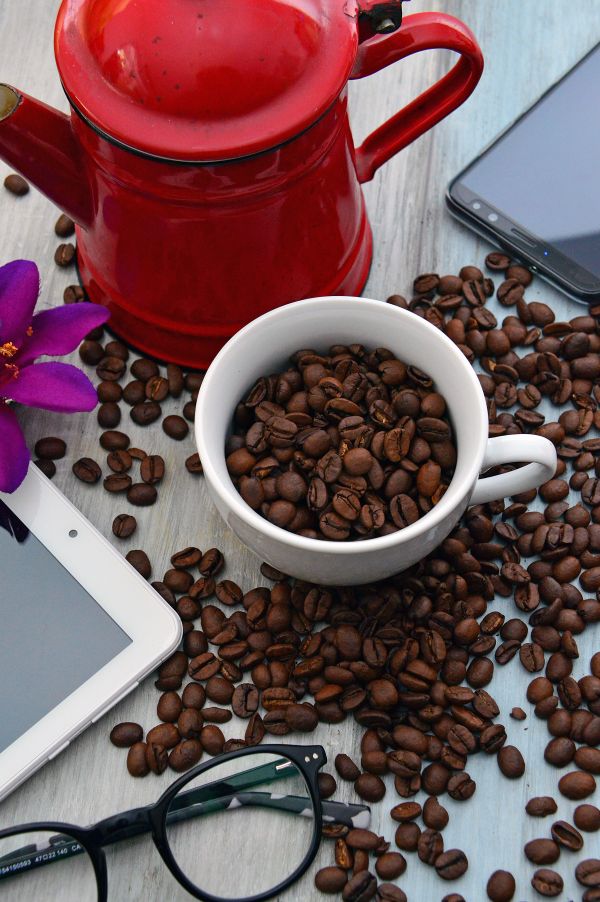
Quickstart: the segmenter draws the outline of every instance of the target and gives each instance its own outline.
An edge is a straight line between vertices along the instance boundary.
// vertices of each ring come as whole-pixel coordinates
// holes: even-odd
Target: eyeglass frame
[[[236,897],[235,902],[261,902],[287,889],[305,873],[315,859],[322,838],[323,806],[340,811],[353,826],[359,826],[358,818],[363,812],[367,817],[371,814],[368,806],[322,801],[318,785],[318,771],[328,762],[323,746],[299,746],[279,744],[261,744],[220,755],[195,766],[172,783],[161,795],[155,803],[116,814],[87,827],[54,821],[34,822],[0,830],[0,840],[16,835],[43,831],[65,834],[80,844],[88,855],[93,865],[98,891],[98,902],[108,902],[108,874],[104,847],[140,835],[151,833],[153,842],[164,863],[180,885],[201,902],[234,902],[234,897],[216,896],[198,888],[179,867],[167,839],[167,817],[173,800],[183,787],[205,772],[233,760],[262,753],[278,755],[289,759],[297,768],[304,779],[312,803],[313,817],[313,834],[309,848],[302,861],[287,878],[268,890],[248,897]],[[335,817],[330,815],[326,819],[334,822]]]

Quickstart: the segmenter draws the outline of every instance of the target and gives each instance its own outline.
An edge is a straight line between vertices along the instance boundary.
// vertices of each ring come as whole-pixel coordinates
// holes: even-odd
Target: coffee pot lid
[[[358,42],[357,18],[359,9],[357,0],[63,0],[56,25],[55,52],[61,79],[70,101],[90,124],[115,142],[154,156],[185,161],[225,160],[260,152],[289,140],[313,123],[335,101],[351,72]]]

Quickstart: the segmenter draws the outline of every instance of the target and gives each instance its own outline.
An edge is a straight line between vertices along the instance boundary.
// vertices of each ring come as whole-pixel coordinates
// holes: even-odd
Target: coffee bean
[[[130,417],[138,426],[148,426],[157,420],[161,415],[161,408],[159,403],[155,401],[143,401],[145,402],[135,404],[130,411]]]
[[[53,461],[49,460],[44,460],[34,459],[33,463],[38,467],[38,468],[47,478],[52,479],[56,473],[56,466]]]
[[[415,802],[406,802],[395,806],[391,809],[390,814],[393,820],[401,822],[408,822],[420,816],[422,811],[420,803]],[[427,826],[431,826],[428,823]]]
[[[185,419],[193,423],[195,419],[196,403],[191,400],[184,405],[183,410],[183,415]]]
[[[77,478],[81,481],[90,484],[94,484],[98,482],[103,474],[98,463],[90,458],[81,458],[73,464],[72,471]]]
[[[419,835],[417,849],[419,859],[425,863],[430,865],[434,865],[439,856],[443,853],[443,839],[440,833],[434,830],[427,829]]]
[[[110,736],[110,740],[112,744],[120,748],[128,748],[139,742],[143,739],[143,729],[139,724],[131,722],[125,722],[115,725],[111,731]]]
[[[75,246],[71,243],[63,243],[57,247],[54,255],[54,259],[56,264],[61,267],[67,267],[73,263],[76,252]]]
[[[103,481],[103,486],[108,493],[119,493],[127,491],[130,487],[132,483],[131,477],[127,474],[118,474],[114,473],[105,477]]]
[[[63,302],[66,304],[79,303],[87,301],[86,295],[82,287],[78,285],[69,285],[64,289],[63,296]]]
[[[162,723],[149,730],[146,737],[146,741],[148,745],[155,744],[168,750],[176,746],[180,739],[179,733],[175,725],[171,723]]]
[[[564,886],[562,877],[556,872],[550,869],[542,868],[536,871],[532,877],[531,882],[532,887],[542,896],[550,897],[554,897],[561,894]]]
[[[141,461],[140,468],[140,475],[144,483],[151,485],[157,484],[163,479],[165,471],[165,464],[163,458],[159,455],[148,455]]]
[[[506,271],[511,264],[510,257],[500,252],[490,252],[485,259],[485,265],[490,269],[496,271]]]
[[[127,498],[130,503],[136,506],[146,506],[154,504],[157,498],[157,493],[154,486],[143,483],[138,483],[130,486],[127,492]]]
[[[360,776],[360,770],[348,755],[341,753],[335,757],[335,768],[341,778],[348,781],[353,782]]]
[[[129,448],[130,440],[128,436],[120,431],[110,430],[102,433],[100,437],[100,444],[105,450],[110,451],[125,450]]]
[[[405,851],[416,851],[418,847],[418,843],[421,832],[419,825],[412,823],[403,823],[396,829],[395,838],[396,845],[401,849]]]
[[[386,788],[384,783],[381,778],[373,774],[363,773],[354,782],[354,789],[359,797],[368,802],[376,802],[381,800],[385,794]]]
[[[312,732],[317,726],[319,719],[318,713],[313,706],[303,702],[303,704],[291,704],[285,707],[285,719],[291,730],[302,732]]]
[[[551,835],[555,842],[571,851],[579,851],[583,846],[583,838],[577,829],[565,821],[556,821],[551,828]]]
[[[600,749],[589,747],[579,747],[574,755],[574,763],[580,768],[592,774],[600,775]]]
[[[557,806],[555,801],[550,797],[534,797],[527,802],[525,811],[531,816],[538,817],[544,817],[553,814],[557,811]]]
[[[445,808],[441,805],[436,797],[429,797],[426,801],[423,808],[423,820],[426,826],[437,831],[443,830],[447,825],[449,819],[449,815]]]
[[[144,395],[145,393],[145,398],[151,401],[161,402],[166,398],[169,392],[167,379],[159,375],[150,378],[145,384]]]
[[[10,173],[4,180],[4,186],[7,191],[16,196],[25,196],[30,190],[28,182],[21,176],[15,173]]]
[[[147,762],[146,755],[146,751],[147,747],[145,742],[139,741],[133,744],[129,749],[127,757],[127,769],[131,776],[136,777],[142,777],[147,775],[150,769]]]
[[[133,516],[125,514],[120,514],[115,517],[112,526],[112,532],[116,537],[125,539],[130,537],[135,531],[137,527],[137,521]]]
[[[546,864],[552,864],[559,858],[560,852],[560,848],[553,840],[541,838],[529,841],[524,847],[524,851],[527,858],[535,865]]]
[[[441,854],[435,861],[435,866],[437,874],[443,879],[448,880],[454,880],[459,878],[465,873],[468,868],[468,859],[463,851],[456,849],[451,849]]]
[[[142,550],[131,550],[126,554],[126,559],[146,580],[150,577],[152,568],[147,554]]]
[[[53,461],[64,458],[66,451],[66,443],[62,439],[54,437],[46,437],[38,440],[35,445],[34,450],[37,457],[43,460],[51,460]]]
[[[121,386],[116,382],[106,381],[100,383],[97,387],[97,395],[100,402],[117,402],[121,400],[122,394]]]
[[[130,370],[135,379],[138,379],[145,383],[151,378],[159,374],[158,367],[154,361],[146,358],[139,358],[132,363]]]
[[[197,764],[201,759],[203,752],[203,748],[201,743],[198,739],[192,738],[181,741],[170,753],[168,757],[168,765],[175,771],[179,773],[186,771]]]
[[[587,859],[578,863],[575,871],[576,879],[581,885],[595,887],[600,886],[600,859]]]
[[[353,876],[346,884],[343,890],[342,895],[343,902],[367,902],[375,896],[377,887],[376,878],[366,870],[356,872]]]
[[[185,464],[186,469],[193,475],[203,475],[203,468],[200,459],[199,454],[195,453],[186,459]]]
[[[157,715],[161,721],[166,722],[175,723],[180,715],[183,706],[182,701],[178,693],[174,691],[170,691],[162,694],[157,705]]]
[[[401,876],[406,869],[406,860],[399,852],[387,852],[378,856],[376,861],[375,868],[377,875],[382,879],[388,881],[394,880]]]
[[[349,831],[345,838],[348,846],[353,849],[359,849],[367,851],[372,851],[378,848],[380,839],[377,834],[369,830],[362,828],[354,828]]]
[[[169,415],[163,420],[162,425],[163,430],[167,436],[178,441],[180,441],[187,437],[190,428],[184,418],[176,415]]]
[[[203,714],[194,706],[189,708],[184,708],[180,713],[177,720],[177,727],[181,737],[189,739],[197,739],[200,735],[203,728]]]
[[[556,737],[547,744],[544,754],[545,760],[556,767],[563,767],[572,761],[576,751],[575,743],[570,739],[566,737]]]
[[[97,420],[100,426],[104,429],[112,429],[119,425],[121,418],[121,412],[117,403],[108,401],[101,404],[97,411]]]
[[[450,777],[447,786],[447,790],[450,797],[457,801],[465,801],[473,795],[476,789],[475,781],[471,779],[467,773],[457,773]]]
[[[125,370],[125,362],[118,357],[104,356],[98,363],[96,367],[97,376],[103,381],[119,381]]]
[[[596,782],[591,774],[580,771],[573,771],[563,776],[559,781],[558,788],[562,795],[572,800],[580,800],[594,793],[596,788]]]
[[[134,380],[125,385],[123,392],[123,400],[132,407],[143,403],[145,398],[145,383],[140,380]]]
[[[340,893],[344,888],[348,880],[346,872],[338,867],[331,866],[320,869],[315,875],[315,885],[320,892],[331,894]]]
[[[515,746],[505,745],[500,750],[497,757],[498,764],[504,776],[513,779],[521,777],[525,771],[525,763],[519,750]]]
[[[74,234],[75,230],[75,225],[72,219],[63,213],[59,217],[56,222],[54,228],[55,233],[58,237],[67,238]]]
[[[200,739],[203,747],[209,755],[216,755],[221,754],[225,741],[223,734],[219,727],[213,724],[208,724],[201,729]]]
[[[117,340],[112,340],[106,344],[105,351],[108,355],[117,357],[126,362],[129,358],[129,350],[125,344]]]
[[[509,902],[513,899],[516,888],[514,877],[510,872],[502,870],[497,870],[492,874],[488,880],[486,888],[488,897],[493,902]]]
[[[579,805],[574,811],[573,817],[576,827],[587,832],[594,832],[600,829],[600,809],[593,805],[589,804]]]
[[[158,775],[162,773],[166,770],[168,763],[168,750],[163,746],[156,743],[148,742],[145,751],[146,763],[149,770]]]

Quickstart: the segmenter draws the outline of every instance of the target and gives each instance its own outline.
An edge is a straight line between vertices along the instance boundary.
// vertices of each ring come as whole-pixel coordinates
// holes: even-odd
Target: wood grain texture
[[[481,263],[489,247],[449,218],[442,199],[447,182],[467,161],[600,38],[600,1],[580,0],[569,7],[558,0],[524,3],[520,0],[452,0],[428,4],[412,0],[409,11],[442,10],[464,19],[479,38],[486,60],[486,71],[473,97],[456,113],[385,166],[364,189],[375,238],[375,257],[364,295],[383,299],[393,292],[409,292],[413,277],[420,271],[456,272],[465,262]],[[400,883],[412,902],[435,902],[451,891],[461,892],[469,902],[483,902],[487,877],[499,867],[516,873],[518,900],[538,899],[529,882],[534,869],[523,856],[522,844],[537,835],[548,836],[550,822],[531,819],[522,813],[526,800],[536,794],[556,794],[557,772],[543,764],[543,750],[548,738],[545,725],[535,719],[525,698],[526,676],[517,662],[498,669],[490,688],[499,703],[510,741],[521,749],[529,766],[523,780],[511,782],[501,777],[494,759],[478,755],[468,766],[478,785],[476,796],[465,805],[445,799],[451,818],[444,835],[446,848],[463,847],[471,864],[465,876],[450,887],[412,855]],[[0,826],[47,818],[86,824],[123,809],[153,801],[170,782],[171,774],[135,782],[125,771],[125,754],[108,743],[110,726],[125,719],[153,726],[158,695],[151,679],[0,805]],[[168,466],[157,506],[135,511],[140,529],[127,543],[114,541],[122,552],[141,546],[149,552],[155,577],[160,578],[173,551],[189,544],[223,549],[227,559],[226,575],[247,589],[263,583],[256,560],[226,529],[213,508],[201,480],[193,480],[182,463],[194,449],[192,437],[180,444],[168,440],[157,425],[146,431],[130,423],[126,410],[122,423],[135,445],[163,454]],[[66,111],[67,106],[52,59],[52,27],[58,4],[49,0],[5,0],[0,6],[0,78]],[[60,304],[64,288],[75,276],[54,266],[54,223],[59,211],[34,191],[20,200],[0,191],[0,263],[19,257],[35,259],[42,274],[41,308]],[[31,445],[42,435],[59,434],[68,441],[68,456],[59,465],[55,482],[104,534],[111,537],[110,525],[115,514],[128,508],[96,487],[83,486],[72,477],[69,467],[80,455],[102,461],[94,418],[83,415],[67,417],[22,409],[19,416]],[[450,62],[442,52],[421,54],[351,87],[352,120],[357,142],[445,71]],[[147,838],[108,851],[110,899],[149,900],[189,898],[174,881]],[[359,759],[360,730],[350,721],[339,726],[322,726],[307,741],[322,741],[331,759],[342,749]],[[560,320],[576,315],[582,308],[537,281],[528,292],[529,300],[543,298],[553,305]],[[373,809],[372,827],[393,841],[394,827],[388,812],[396,797],[390,780],[387,798]],[[564,901],[582,897],[574,878],[575,857],[564,853],[557,867],[565,881]],[[599,648],[598,630],[589,629],[582,638],[574,675],[582,677],[593,649]],[[285,897],[289,902],[317,898],[313,882],[315,867]],[[333,846],[323,842],[317,866],[332,863]],[[528,719],[520,724],[507,716],[515,704],[528,711]],[[225,727],[227,737],[243,735],[244,724],[234,720]],[[559,798],[559,816],[569,820],[575,805]],[[599,853],[598,838],[586,838],[585,858]],[[352,799],[352,788],[340,782],[337,798]],[[511,616],[516,608],[499,598],[496,607]],[[23,653],[34,655],[37,637],[32,623],[32,647]],[[164,413],[177,412],[181,404],[170,401]],[[9,170],[0,163],[0,178]]]

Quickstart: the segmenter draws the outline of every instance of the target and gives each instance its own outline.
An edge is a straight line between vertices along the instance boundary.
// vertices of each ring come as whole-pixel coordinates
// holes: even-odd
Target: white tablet
[[[178,615],[32,463],[25,481],[13,495],[0,494],[0,800],[43,764],[60,754],[83,729],[95,722],[127,694],[180,643],[182,628]]]

